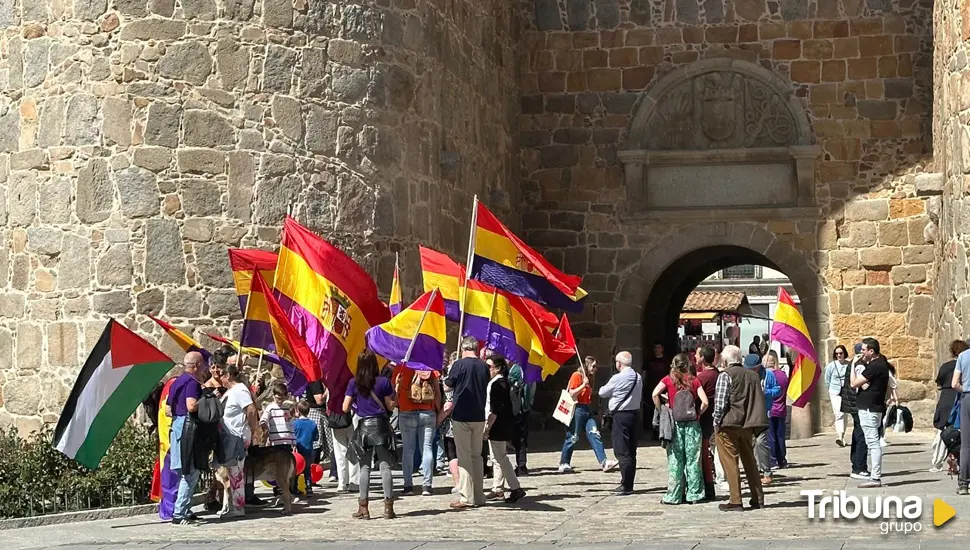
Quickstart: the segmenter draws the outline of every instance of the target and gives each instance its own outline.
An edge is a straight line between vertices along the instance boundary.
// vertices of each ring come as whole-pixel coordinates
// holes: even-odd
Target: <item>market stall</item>
[[[753,314],[745,292],[735,291],[712,292],[708,291],[695,291],[690,294],[681,310],[679,321],[679,349],[684,352],[690,352],[701,346],[713,346],[718,352],[726,345],[740,345],[740,324],[743,316]]]

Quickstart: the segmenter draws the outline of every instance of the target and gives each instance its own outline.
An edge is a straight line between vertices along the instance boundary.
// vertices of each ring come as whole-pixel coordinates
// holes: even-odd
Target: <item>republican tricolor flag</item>
[[[405,364],[414,370],[439,371],[443,367],[446,339],[445,305],[440,293],[435,290],[424,294],[408,307],[393,317],[390,321],[370,328],[365,334],[368,348],[390,361],[400,364]]]
[[[787,291],[779,285],[777,302],[772,322],[770,339],[790,348],[796,352],[795,364],[792,368],[787,396],[788,402],[794,407],[804,407],[811,399],[814,387],[820,376],[817,353],[804,320]]]
[[[391,315],[397,315],[402,311],[403,305],[403,301],[400,280],[398,258],[396,254],[395,259],[395,264],[392,283],[388,305]]]
[[[173,361],[158,349],[115,320],[111,319],[81,370],[62,412],[54,433],[53,444],[56,449],[90,469],[96,469],[111,443],[120,429],[141,402],[152,392],[163,376],[174,367]]]

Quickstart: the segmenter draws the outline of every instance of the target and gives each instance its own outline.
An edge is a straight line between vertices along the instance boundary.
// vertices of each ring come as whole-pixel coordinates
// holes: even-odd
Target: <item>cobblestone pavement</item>
[[[282,518],[275,509],[262,510],[239,520],[212,520],[199,527],[176,527],[149,516],[22,529],[0,532],[2,548],[38,548],[68,545],[74,548],[117,548],[126,543],[145,548],[306,548],[309,540],[314,548],[371,548],[379,540],[381,550],[500,549],[527,542],[529,549],[556,548],[661,548],[668,550],[695,548],[835,548],[839,549],[868,548],[877,540],[880,548],[956,548],[957,538],[970,532],[970,498],[955,496],[955,481],[945,474],[928,472],[930,432],[891,435],[885,458],[884,488],[877,490],[859,490],[848,476],[848,449],[837,448],[831,434],[789,443],[790,468],[779,472],[766,493],[767,509],[740,513],[719,512],[716,504],[666,506],[659,504],[666,485],[665,455],[661,447],[640,448],[635,496],[615,497],[608,494],[618,481],[618,474],[597,471],[591,451],[578,449],[573,461],[577,474],[557,474],[558,452],[550,450],[530,454],[531,475],[522,479],[529,495],[517,505],[494,504],[478,510],[450,511],[450,481],[438,476],[436,496],[403,498],[396,503],[399,519],[362,522],[349,518],[356,505],[356,495],[336,495],[327,489],[308,505],[296,506],[294,515]],[[806,501],[798,492],[805,489],[847,490],[851,496],[917,496],[925,499],[920,533],[881,535],[878,521],[808,520]],[[932,526],[932,502],[940,497],[956,508],[957,517],[941,529]]]

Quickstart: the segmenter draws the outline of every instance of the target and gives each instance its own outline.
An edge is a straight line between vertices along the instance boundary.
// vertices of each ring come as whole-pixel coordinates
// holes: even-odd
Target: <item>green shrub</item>
[[[154,464],[158,454],[158,438],[141,426],[126,423],[112,444],[97,470],[88,470],[53,448],[53,428],[49,426],[27,439],[21,439],[15,428],[0,432],[0,518],[24,517],[49,513],[145,503],[150,501],[149,496]]]

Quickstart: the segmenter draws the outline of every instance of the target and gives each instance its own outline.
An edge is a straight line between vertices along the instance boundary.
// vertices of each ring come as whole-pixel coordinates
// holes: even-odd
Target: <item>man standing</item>
[[[889,386],[889,363],[881,354],[879,341],[866,337],[863,341],[863,358],[866,368],[859,374],[856,369],[849,369],[852,377],[851,387],[859,389],[856,401],[859,419],[865,438],[870,460],[870,478],[859,485],[859,488],[876,488],[881,487],[882,450],[879,431],[886,408],[886,399]]]
[[[599,397],[609,399],[608,407],[613,419],[612,436],[615,457],[618,461],[621,475],[621,483],[612,493],[617,496],[632,495],[636,468],[637,438],[637,414],[640,409],[643,387],[643,379],[633,368],[633,359],[630,352],[622,351],[615,357],[617,372],[599,391]]]
[[[191,510],[191,501],[202,470],[197,467],[188,465],[192,458],[186,455],[184,451],[191,451],[193,441],[183,441],[184,430],[189,413],[197,413],[198,403],[202,393],[202,386],[198,378],[204,365],[204,359],[200,352],[188,352],[183,359],[184,371],[171,386],[166,406],[166,413],[173,419],[171,431],[170,467],[179,477],[178,491],[174,507],[172,523],[176,525],[186,525],[199,520]]]
[[[761,349],[761,340],[759,336],[755,335],[752,342],[749,346],[748,353],[756,355],[760,357],[762,356]]]
[[[957,357],[951,381],[952,390],[963,393],[960,409],[960,426],[970,426],[970,406],[961,406],[965,403],[970,404],[967,395],[970,391],[970,350],[963,350]],[[958,482],[958,495],[967,495],[970,484],[970,428],[961,439]]]
[[[758,375],[766,406],[766,413],[771,407],[772,402],[781,395],[781,389],[773,373],[765,368],[760,357],[754,354],[748,354],[744,359],[745,368],[754,370]],[[772,479],[771,454],[768,439],[768,429],[755,434],[754,450],[760,472],[762,485],[771,485]]]
[[[643,430],[651,429],[651,440],[656,441],[660,440],[658,431],[652,429],[655,408],[650,393],[663,378],[669,374],[670,367],[670,363],[665,355],[665,350],[663,345],[658,342],[653,346],[653,357],[647,362],[645,372],[643,377],[644,381],[643,389],[647,393],[642,400],[643,406]]]
[[[759,376],[755,371],[744,368],[739,347],[731,345],[725,347],[721,355],[727,366],[717,379],[713,420],[719,457],[730,488],[730,501],[719,506],[720,511],[742,511],[741,482],[738,459],[743,466],[751,495],[749,503],[751,508],[762,508],[764,504],[764,495],[752,444],[754,436],[763,433],[768,427],[767,410]]]
[[[714,431],[713,426],[713,407],[709,407],[701,415],[700,420],[702,435],[701,457],[704,475],[705,491],[705,500],[713,501],[715,497],[714,467],[710,441]],[[716,392],[716,384],[720,371],[714,366],[715,356],[715,351],[711,346],[706,346],[697,351],[697,378],[701,383],[706,395],[714,396]]]
[[[857,401],[857,390],[851,386],[852,374],[848,373],[844,378],[841,394],[841,412],[851,415],[853,427],[850,450],[851,469],[850,478],[866,481],[870,476],[867,466],[867,460],[868,450],[858,414]],[[866,368],[862,354],[862,343],[857,343],[854,349],[854,356],[848,368],[859,375]]]
[[[448,390],[452,390],[454,407],[451,414],[459,471],[459,486],[460,500],[451,504],[453,509],[462,509],[474,506],[483,506],[486,502],[484,490],[484,466],[482,455],[487,387],[490,378],[487,364],[478,357],[478,341],[472,337],[464,337],[460,343],[461,358],[452,365],[445,383]]]
[[[441,408],[441,399],[438,373],[431,371],[417,371],[404,365],[398,365],[394,370],[393,379],[398,397],[399,419],[403,451],[402,459],[403,495],[409,495],[415,491],[413,484],[413,475],[416,464],[420,464],[423,477],[421,493],[424,497],[431,495],[434,470],[434,457],[432,451],[432,445],[437,415]],[[420,457],[420,461],[416,461],[416,457]]]
[[[529,429],[529,419],[535,391],[535,382],[527,383],[524,377],[524,370],[521,365],[515,364],[510,369],[508,378],[510,386],[510,393],[513,405],[515,431],[512,442],[515,451],[516,463],[515,472],[517,476],[528,476],[527,458]]]

